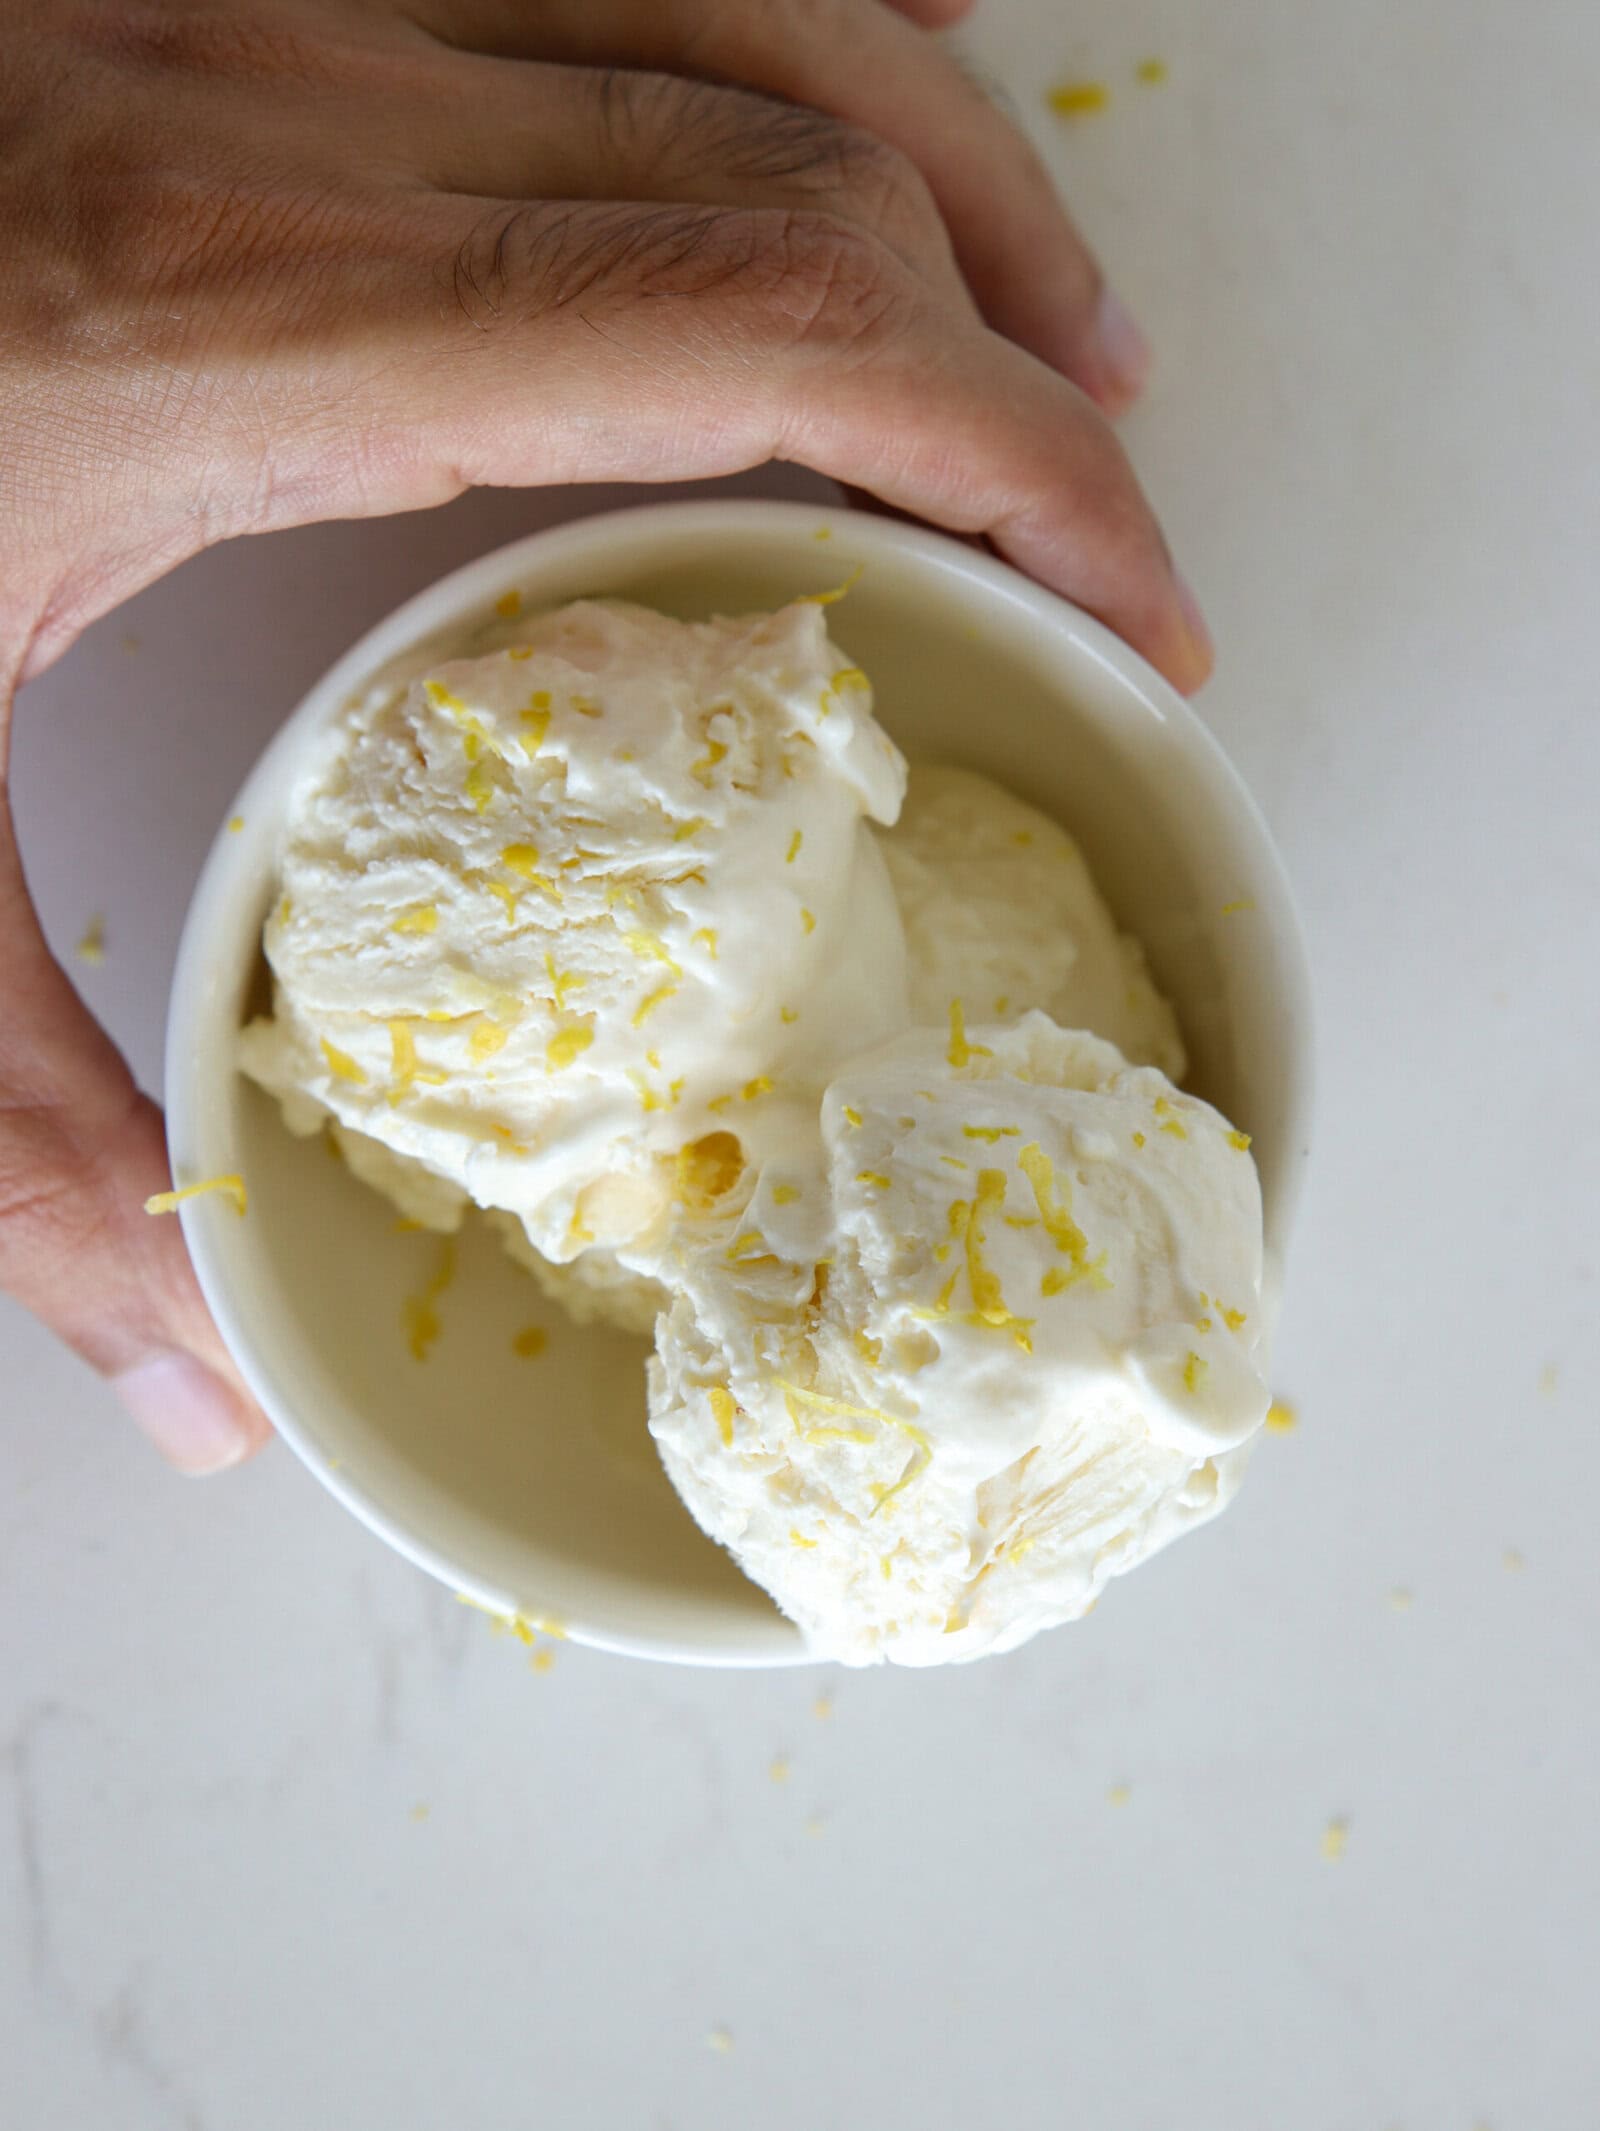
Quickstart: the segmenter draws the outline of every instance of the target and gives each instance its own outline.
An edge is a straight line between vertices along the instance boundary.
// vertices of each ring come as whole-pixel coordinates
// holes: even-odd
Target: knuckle
[[[913,160],[870,129],[818,109],[741,90],[707,90],[703,84],[685,84],[708,99],[678,136],[702,162],[737,180],[790,187],[807,197],[838,201],[874,227],[888,232],[921,234],[939,220],[928,185]]]
[[[821,209],[743,209],[671,204],[648,209],[629,202],[611,207],[545,202],[495,210],[477,222],[451,256],[445,277],[457,310],[481,333],[562,312],[575,312],[590,322],[609,311],[643,302],[717,296],[753,320],[758,337],[767,343],[862,360],[905,332],[921,304],[920,286],[880,240],[857,224]]]
[[[844,218],[819,209],[776,210],[757,217],[758,243],[747,274],[753,290],[769,301],[781,330],[793,345],[825,353],[831,359],[868,360],[904,336],[921,309],[921,291],[912,276],[877,237]]]
[[[625,298],[700,293],[744,271],[751,246],[740,211],[671,204],[655,207],[535,202],[490,212],[467,233],[450,261],[449,280],[458,309],[478,328]]]

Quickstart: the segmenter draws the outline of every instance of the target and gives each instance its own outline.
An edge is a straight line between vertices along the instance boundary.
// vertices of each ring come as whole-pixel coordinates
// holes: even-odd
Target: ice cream
[[[935,1664],[1007,1649],[1090,1608],[1103,1585],[1227,1503],[1266,1408],[1259,1188],[1244,1134],[1176,1086],[1185,1060],[1174,1016],[1059,825],[977,774],[903,760],[872,716],[870,684],[831,640],[820,603],[690,625],[621,601],[579,601],[505,632],[515,640],[382,677],[330,727],[291,802],[266,942],[274,1011],[242,1033],[241,1060],[301,1132],[328,1125],[351,1170],[420,1224],[453,1229],[471,1204],[486,1210],[513,1254],[574,1316],[654,1333],[649,1423],[667,1471],[694,1516],[797,1621],[819,1657]]]
[[[944,1663],[1014,1647],[1044,1627],[1082,1615],[1106,1583],[1227,1503],[1270,1400],[1261,1364],[1261,1221],[1258,1183],[1245,1136],[1151,1067],[1130,1067],[1112,1046],[1031,1013],[1012,1025],[913,1032],[846,1067],[825,1093],[818,1153],[769,1162],[727,1206],[681,1234],[651,1372],[651,1426],[670,1477],[697,1519],[801,1626],[817,1655],[850,1662]]]
[[[1174,1014],[1152,983],[1139,942],[1119,933],[1075,840],[1056,823],[991,780],[964,769],[918,761],[896,825],[878,832],[907,938],[912,1011],[917,1022],[940,1027],[954,996],[973,1020],[1008,1020],[1032,1009],[1042,1009],[1063,1027],[1085,1029],[1117,1045],[1131,1062],[1156,1064],[1174,1081],[1183,1077],[1185,1057]]]
[[[892,822],[904,794],[905,764],[871,715],[871,686],[829,639],[822,605],[800,600],[775,613],[689,624],[623,601],[580,601],[529,622],[504,650],[434,663],[407,684],[381,683],[335,721],[293,799],[265,946],[275,979],[273,1015],[243,1033],[241,1060],[301,1131],[336,1119],[350,1164],[417,1219],[450,1226],[468,1200],[515,1215],[546,1260],[658,1241],[675,1208],[704,1198],[730,1128],[750,1159],[813,1126],[820,1089],[841,1059],[903,1026],[908,1014],[902,925],[867,821]]]

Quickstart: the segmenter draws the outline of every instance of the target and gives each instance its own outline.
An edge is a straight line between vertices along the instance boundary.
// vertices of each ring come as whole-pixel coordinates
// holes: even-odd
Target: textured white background
[[[1267,808],[1303,897],[1320,997],[1321,1116],[1278,1373],[1303,1422],[1265,1445],[1234,1513],[1112,1593],[1089,1624],[952,1676],[839,1675],[830,1720],[812,1713],[821,1675],[694,1676],[563,1650],[550,1673],[379,1547],[279,1450],[216,1485],[169,1479],[91,1379],[14,1312],[0,1314],[0,2116],[9,2131],[283,2131],[283,2126],[768,2131],[1003,2125],[1007,2131],[1588,2131],[1597,2121],[1596,1547],[1600,688],[1593,623],[1600,524],[1598,13],[1586,4],[1132,0],[1119,8],[985,0],[970,41],[1008,85],[1159,347],[1159,375],[1126,434],[1222,645],[1205,712]],[[457,559],[605,496],[478,497],[431,519],[309,531],[208,557],[103,624],[22,701],[18,777],[26,856],[60,948],[105,911],[109,956],[80,981],[154,1085],[166,982],[187,890],[219,811],[284,707],[361,628]],[[1065,72],[1107,78],[1113,106],[1069,131],[1043,113],[1041,90]],[[1166,86],[1137,88],[1132,65],[1150,52],[1170,63]],[[1319,1854],[1332,1815],[1350,1820],[1344,1859]]]

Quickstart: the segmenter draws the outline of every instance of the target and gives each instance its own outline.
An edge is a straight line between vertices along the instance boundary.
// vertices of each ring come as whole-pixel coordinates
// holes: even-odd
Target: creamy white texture
[[[904,793],[905,764],[871,715],[871,687],[830,640],[819,604],[690,625],[630,603],[581,601],[530,621],[510,649],[436,664],[407,686],[380,685],[335,722],[291,803],[278,900],[264,937],[276,981],[273,1017],[243,1032],[241,1060],[303,1130],[327,1115],[445,1187],[410,1191],[414,1217],[449,1225],[463,1195],[517,1215],[547,1258],[660,1236],[676,1201],[682,1148],[731,1127],[754,1155],[813,1123],[819,1089],[842,1058],[907,1021],[904,938],[882,859],[864,823],[893,821]],[[352,1166],[398,1199],[395,1164],[350,1138]]]
[[[1032,1013],[1012,1027],[906,1035],[844,1069],[823,1100],[821,1157],[769,1163],[746,1199],[680,1236],[651,1374],[652,1429],[672,1480],[698,1520],[799,1624],[819,1657],[931,1665],[1007,1649],[1086,1610],[1106,1582],[1227,1503],[1270,1399],[1262,1373],[1260,1188],[1243,1136],[1152,1068],[1130,1068],[1113,1047]]]
[[[986,777],[954,766],[916,762],[904,805],[894,828],[878,833],[907,937],[913,1017],[920,1023],[943,1026],[953,997],[961,1000],[967,1019],[1004,1021],[1036,1008],[1064,1027],[1085,1029],[1117,1045],[1132,1063],[1158,1065],[1173,1081],[1183,1078],[1186,1060],[1174,1013],[1152,984],[1140,943],[1118,931],[1075,840],[1058,824]]]

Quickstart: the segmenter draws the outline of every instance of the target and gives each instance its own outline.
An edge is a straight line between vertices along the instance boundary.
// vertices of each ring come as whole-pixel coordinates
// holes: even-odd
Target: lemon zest
[[[991,1057],[993,1052],[987,1047],[969,1044],[966,1036],[962,1004],[960,998],[953,998],[950,1005],[950,1041],[947,1056],[950,1067],[958,1070],[966,1066],[974,1056]]]
[[[320,1047],[330,1070],[337,1078],[357,1085],[366,1083],[368,1076],[355,1059],[323,1038],[320,1042]]]
[[[436,1304],[452,1283],[456,1270],[456,1251],[453,1239],[445,1238],[441,1242],[434,1272],[419,1293],[406,1298],[402,1306],[402,1321],[413,1358],[419,1362],[424,1362],[442,1330]]]
[[[1097,113],[1105,109],[1109,102],[1109,92],[1104,82],[1083,80],[1062,82],[1048,92],[1047,103],[1053,113],[1070,120]]]
[[[731,1393],[726,1387],[716,1386],[709,1391],[708,1400],[724,1446],[731,1446],[733,1441],[733,1426],[737,1405]]]
[[[795,603],[825,606],[835,603],[844,597],[860,579],[865,569],[865,561],[857,565],[854,571],[841,583],[828,590],[797,595]]]
[[[187,1186],[154,1194],[144,1201],[145,1214],[155,1216],[175,1212],[182,1203],[201,1196],[220,1193],[229,1196],[239,1216],[247,1212],[247,1192],[242,1176],[237,1173],[227,1173],[211,1177]]]
[[[584,1023],[574,1023],[558,1031],[547,1043],[545,1055],[548,1066],[553,1071],[565,1070],[594,1043],[594,1029]]]

